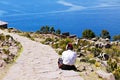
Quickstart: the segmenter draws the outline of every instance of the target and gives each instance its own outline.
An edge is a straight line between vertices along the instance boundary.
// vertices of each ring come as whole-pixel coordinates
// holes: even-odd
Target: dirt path
[[[58,69],[57,64],[58,55],[57,54],[50,46],[47,46],[37,42],[32,41],[27,38],[20,36],[16,34],[10,34],[14,39],[20,42],[21,42],[22,45],[24,50],[23,51],[19,58],[18,58],[16,62],[10,69],[7,74],[3,79],[4,80],[83,80],[79,75],[77,72],[71,71],[65,71]],[[9,34],[4,32],[3,32],[5,34]],[[0,32],[2,32],[1,29]]]

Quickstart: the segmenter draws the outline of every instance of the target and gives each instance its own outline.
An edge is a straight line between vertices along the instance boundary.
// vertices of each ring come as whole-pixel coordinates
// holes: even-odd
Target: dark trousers
[[[58,60],[58,67],[63,70],[77,70],[75,66],[73,65],[67,65],[63,64],[63,61],[60,57]]]

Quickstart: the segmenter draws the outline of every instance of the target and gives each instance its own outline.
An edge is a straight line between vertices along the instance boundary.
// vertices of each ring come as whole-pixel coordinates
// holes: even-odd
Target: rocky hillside
[[[13,39],[14,38],[9,35],[4,35],[4,34],[0,32],[0,67],[4,67],[8,65],[6,64],[12,63],[18,55],[18,54],[22,47],[19,42],[18,42]]]
[[[77,68],[79,71],[80,76],[84,78],[86,80],[90,80],[88,79],[94,80],[98,79],[99,80],[120,80],[120,52],[119,47],[120,49],[120,43],[116,41],[111,41],[108,39],[97,38],[89,39],[82,39],[65,37],[63,38],[57,35],[51,34],[42,34],[26,32],[19,32],[18,30],[18,34],[24,36],[25,36],[30,39],[35,41],[38,42],[48,45],[52,46],[56,51],[57,53],[61,55],[61,53],[65,50],[67,42],[68,43],[72,43],[74,46],[74,50],[78,53],[78,57],[76,63]],[[14,32],[14,30],[13,30],[9,32]]]
[[[10,67],[8,72],[6,74],[2,79],[0,77],[0,80],[85,80],[81,77],[80,77],[78,73],[73,71],[67,71],[61,70],[59,69],[56,61],[57,61],[59,56],[58,55],[55,51],[54,49],[47,45],[44,45],[38,42],[34,41],[31,40],[25,37],[21,36],[19,36],[16,32],[16,34],[5,32],[0,30],[2,32],[5,34],[7,34],[11,35],[14,39],[18,41],[22,44],[23,50],[21,54],[14,64]]]
[[[119,80],[120,78],[120,49],[119,51],[120,46],[120,42],[116,41],[110,41],[110,40],[106,38],[106,39],[99,38],[87,39],[82,39],[65,37],[63,38],[59,36],[52,34],[46,34],[28,33],[21,33],[23,34],[27,34],[27,37],[38,42],[40,42],[44,44],[52,46],[57,52],[57,53],[61,55],[61,53],[65,50],[67,42],[68,43],[72,43],[74,45],[74,49],[78,54],[78,56],[76,64],[77,67],[80,72],[79,72],[82,77],[84,77],[85,80],[91,79],[92,80],[96,80],[96,78],[100,80],[105,80],[103,79],[110,80],[116,80],[114,79]]]

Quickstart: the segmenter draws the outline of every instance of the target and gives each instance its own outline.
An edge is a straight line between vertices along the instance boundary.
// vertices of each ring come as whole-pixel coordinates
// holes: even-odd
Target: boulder
[[[115,78],[113,74],[112,73],[108,73],[104,71],[100,70],[96,71],[96,73],[97,73],[99,77],[103,78],[105,80],[115,80]]]
[[[109,55],[105,53],[100,53],[97,57],[101,59],[102,60],[108,60],[109,59]]]
[[[6,54],[2,54],[1,58],[2,56],[2,59],[7,59],[8,57],[8,55]]]
[[[6,64],[4,60],[0,60],[0,67],[4,67]]]
[[[103,66],[107,67],[108,66],[107,61],[103,61],[101,62]]]

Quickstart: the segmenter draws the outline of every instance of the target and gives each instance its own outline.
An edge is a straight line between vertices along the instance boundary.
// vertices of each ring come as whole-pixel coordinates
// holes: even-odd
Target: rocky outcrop
[[[108,73],[104,71],[100,70],[99,70],[95,72],[99,75],[98,76],[106,80],[115,80],[115,78],[113,74],[112,73]]]
[[[13,37],[12,37],[9,35],[4,35],[4,34],[0,32],[1,33],[0,36],[0,67],[3,67],[7,64],[13,62],[15,57],[16,57],[18,52],[20,48],[20,44],[19,46],[20,43],[14,40]]]
[[[1,68],[5,66],[6,64],[7,63],[3,60],[0,60],[0,66]]]

